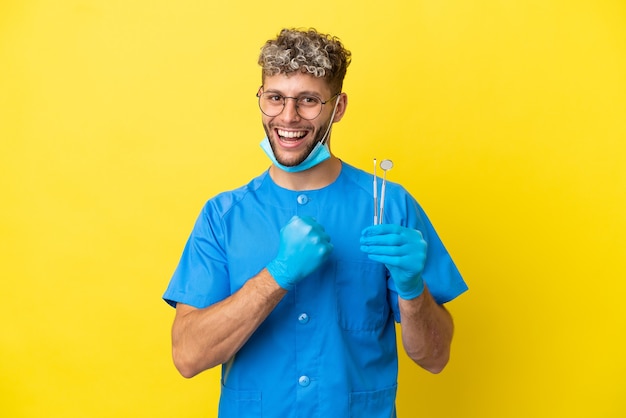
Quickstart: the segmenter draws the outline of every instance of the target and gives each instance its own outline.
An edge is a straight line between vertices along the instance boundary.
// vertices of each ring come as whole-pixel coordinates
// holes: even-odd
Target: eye
[[[298,98],[298,102],[300,105],[309,106],[315,106],[322,102],[321,101],[320,99],[314,96],[302,96]]]
[[[273,103],[282,103],[284,98],[280,95],[275,93],[269,93],[265,92],[262,96],[265,101]]]

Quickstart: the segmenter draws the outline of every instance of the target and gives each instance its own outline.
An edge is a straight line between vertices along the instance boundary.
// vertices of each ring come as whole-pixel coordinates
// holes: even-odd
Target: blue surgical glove
[[[324,263],[333,249],[330,238],[325,232],[323,227],[310,217],[301,217],[295,216],[280,230],[280,242],[277,256],[266,267],[275,280],[283,289],[290,290],[296,284],[314,271]]]
[[[421,295],[424,289],[424,284],[421,274],[425,266],[427,250],[427,245],[420,231],[393,224],[382,224],[368,227],[363,230],[360,241],[362,251],[366,253],[371,260],[384,263],[390,273],[396,287],[398,295],[404,299],[413,299]]]

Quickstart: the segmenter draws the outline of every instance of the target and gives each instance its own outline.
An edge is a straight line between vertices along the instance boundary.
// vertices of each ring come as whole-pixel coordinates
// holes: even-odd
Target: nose
[[[287,121],[294,121],[299,119],[300,117],[297,111],[297,98],[285,97],[284,108],[281,114],[282,118]]]

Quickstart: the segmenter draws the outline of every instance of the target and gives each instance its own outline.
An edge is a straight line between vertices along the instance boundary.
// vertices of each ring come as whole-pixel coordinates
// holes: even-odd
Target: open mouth
[[[304,130],[292,130],[276,129],[275,131],[280,142],[287,146],[295,146],[301,141],[308,135],[308,131]]]

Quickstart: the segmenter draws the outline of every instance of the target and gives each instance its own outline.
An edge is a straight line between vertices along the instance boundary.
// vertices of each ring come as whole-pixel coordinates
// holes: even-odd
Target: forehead
[[[330,88],[327,82],[324,78],[315,77],[305,73],[295,72],[287,74],[278,74],[271,76],[266,76],[264,80],[263,87],[265,91],[274,91],[279,92],[284,95],[295,96],[304,93],[315,93],[321,96],[327,96],[330,92]]]

